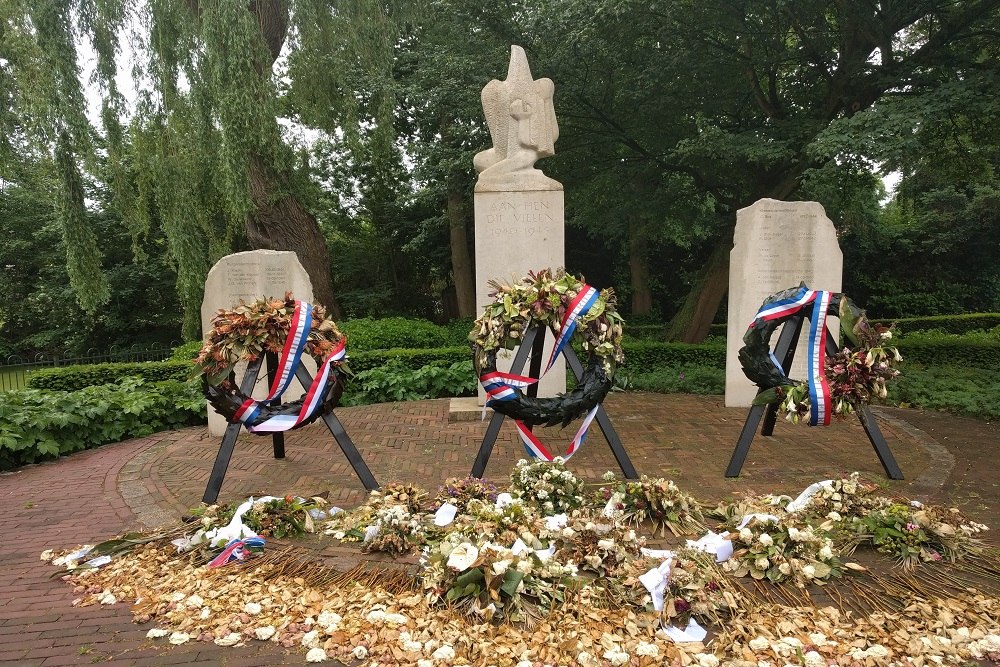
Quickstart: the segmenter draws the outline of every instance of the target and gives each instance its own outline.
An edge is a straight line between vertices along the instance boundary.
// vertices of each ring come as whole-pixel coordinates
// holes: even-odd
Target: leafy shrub
[[[448,340],[447,346],[465,346],[469,345],[469,340],[468,336],[472,329],[474,318],[456,318],[442,326],[447,330]]]
[[[440,348],[403,349],[399,348],[381,350],[354,352],[349,351],[348,364],[353,372],[358,373],[380,367],[391,362],[399,362],[411,370],[417,370],[424,366],[439,362],[454,363],[469,360],[471,364],[471,352],[469,347],[444,347]]]
[[[888,325],[894,324],[903,335],[918,331],[938,330],[954,334],[962,334],[974,331],[990,330],[1000,326],[1000,313],[971,313],[969,314],[945,315],[893,319],[880,321],[881,324]]]
[[[905,362],[939,366],[963,366],[1000,369],[1000,327],[988,332],[980,331],[966,333],[961,335],[945,333],[940,331],[928,331],[913,333],[894,339]]]
[[[694,364],[684,364],[676,367],[658,368],[645,371],[623,372],[616,379],[616,384],[629,390],[646,391],[661,393],[684,393],[708,395],[723,394],[725,389],[725,370],[714,366]]]
[[[198,354],[202,346],[202,341],[190,341],[180,345],[173,349],[170,359],[174,361],[178,361],[191,362]]]
[[[137,377],[123,378],[120,383],[89,387],[71,392],[28,389],[0,393],[0,471],[129,438],[140,437],[159,431],[205,422],[205,403],[198,383],[167,380],[151,383]]]
[[[680,367],[689,364],[725,369],[726,346],[724,341],[696,344],[672,343],[652,341],[632,341],[626,340],[622,342],[625,355],[624,369],[628,372],[640,372],[650,369],[666,369]]]
[[[338,322],[338,328],[348,337],[348,352],[359,351],[384,350],[394,348],[408,348],[417,349],[443,347],[449,345],[450,334],[448,329],[426,320],[398,317],[380,319],[360,318]]]
[[[1000,403],[996,400],[1000,393],[1000,383],[994,370],[989,369],[954,366],[925,366],[917,364],[907,364],[895,382],[889,385],[888,401],[893,404],[945,411],[971,417],[994,420],[1000,418]]]
[[[473,371],[471,359],[450,363],[438,361],[423,366],[417,369],[410,368],[403,360],[395,359],[381,366],[358,373],[350,382],[342,400],[343,405],[360,405],[385,402],[417,400],[450,396],[466,396],[475,394],[477,384]]]
[[[167,380],[186,381],[190,376],[193,368],[190,361],[179,361],[170,360],[158,362],[127,362],[69,366],[48,368],[33,371],[28,375],[27,388],[57,391],[75,391],[90,387],[117,383],[128,377],[138,377],[148,382]]]

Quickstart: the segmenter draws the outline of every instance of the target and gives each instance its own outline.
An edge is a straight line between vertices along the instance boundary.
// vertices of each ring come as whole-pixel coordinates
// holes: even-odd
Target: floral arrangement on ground
[[[609,473],[599,485],[586,485],[558,460],[552,463],[518,462],[506,486],[479,479],[451,479],[434,493],[407,484],[390,484],[372,493],[363,505],[348,511],[331,508],[321,496],[251,499],[239,505],[203,507],[166,532],[122,537],[68,553],[43,552],[42,558],[64,569],[80,605],[131,602],[137,623],[156,622],[147,634],[173,642],[204,641],[230,647],[263,640],[306,651],[307,661],[337,660],[368,665],[518,665],[683,665],[748,667],[752,665],[912,665],[1000,658],[1000,552],[980,541],[987,528],[956,511],[888,497],[857,475],[814,484],[797,496],[747,496],[708,510],[669,479],[620,480]],[[356,544],[361,552],[382,552],[380,563],[364,560],[351,571],[335,571],[313,551],[294,542],[274,541],[315,531],[314,540]],[[229,554],[255,534],[265,535],[266,547]],[[813,601],[819,586],[826,586],[823,604]],[[704,527],[712,518],[720,523],[715,532]],[[671,542],[655,541],[668,532]]]

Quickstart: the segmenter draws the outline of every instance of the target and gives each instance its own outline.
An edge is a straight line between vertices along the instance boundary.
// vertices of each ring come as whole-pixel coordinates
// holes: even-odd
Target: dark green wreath
[[[739,350],[738,355],[743,371],[747,378],[762,389],[768,389],[798,384],[789,378],[770,360],[770,338],[777,328],[795,315],[784,317],[771,320],[755,320],[756,325],[748,328],[743,337],[744,346]],[[849,332],[853,327],[853,322],[863,316],[863,311],[855,305],[852,300],[841,293],[833,293],[831,297],[827,314],[841,317],[841,329]],[[780,300],[794,296],[806,284],[802,283],[798,286],[771,295],[762,302],[761,308]],[[843,301],[846,305],[846,310],[841,307]]]
[[[230,377],[217,385],[212,385],[203,375],[203,393],[215,411],[231,423],[238,423],[235,414],[249,397],[241,391],[233,373]],[[339,404],[345,386],[346,376],[338,364],[331,364],[331,370],[324,388],[320,404],[315,412],[308,418],[290,429],[295,430],[311,423],[336,408]],[[302,394],[298,400],[276,405],[260,404],[257,416],[252,420],[245,423],[248,429],[260,424],[275,416],[284,415],[298,415],[301,410],[306,394]],[[271,435],[271,432],[262,432],[257,435]]]
[[[506,416],[519,420],[530,426],[538,425],[551,426],[558,424],[564,427],[577,418],[585,414],[602,402],[609,392],[613,383],[606,371],[604,363],[597,355],[590,355],[583,376],[574,390],[551,398],[535,398],[525,395],[521,389],[515,389],[517,399],[505,401],[495,401],[490,404],[491,409]],[[479,376],[496,371],[496,351],[485,351],[486,367],[477,370]],[[474,358],[479,358],[480,349],[473,345]]]

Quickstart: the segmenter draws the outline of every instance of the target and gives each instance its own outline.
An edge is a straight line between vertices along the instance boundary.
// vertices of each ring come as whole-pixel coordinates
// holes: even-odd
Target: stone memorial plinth
[[[738,211],[733,248],[730,254],[725,403],[726,407],[745,407],[750,405],[758,388],[744,376],[738,357],[743,336],[764,299],[773,293],[805,283],[812,289],[840,292],[842,288],[843,255],[838,243],[834,226],[818,202],[785,202],[763,198],[751,206]],[[806,379],[807,329],[803,329],[789,377],[798,380]],[[827,321],[828,327],[839,340],[839,319],[830,317]],[[780,335],[780,327],[771,338],[772,348]]]
[[[222,258],[212,267],[206,279],[204,297],[201,309],[202,332],[205,336],[212,329],[211,320],[219,309],[231,309],[242,300],[248,304],[262,298],[283,298],[286,292],[291,292],[294,298],[311,302],[313,297],[311,281],[294,252],[286,251],[256,250],[229,255]],[[228,422],[208,404],[209,431],[212,435],[221,436],[225,431]],[[264,398],[269,390],[264,366],[253,392],[255,398]],[[298,399],[304,390],[297,380],[293,381],[285,393],[286,400],[293,401]],[[307,355],[303,355],[302,360],[309,372],[315,376],[316,365],[313,359]],[[246,371],[246,362],[240,362],[235,368],[237,384],[241,381]]]
[[[537,159],[554,154],[554,143],[559,135],[552,100],[555,85],[547,78],[533,81],[524,50],[512,45],[507,80],[493,80],[482,90],[482,101],[494,146],[476,155],[474,161],[479,176],[474,193],[475,228],[476,303],[478,315],[490,303],[488,281],[493,280],[508,283],[518,281],[530,271],[562,268],[565,264],[564,205],[562,185],[533,166]],[[566,391],[566,367],[560,360],[539,383],[538,396],[549,397]],[[513,357],[498,355],[498,370],[508,371]],[[548,358],[554,342],[552,335],[547,335],[543,363]],[[485,401],[485,392],[479,387],[480,406]]]

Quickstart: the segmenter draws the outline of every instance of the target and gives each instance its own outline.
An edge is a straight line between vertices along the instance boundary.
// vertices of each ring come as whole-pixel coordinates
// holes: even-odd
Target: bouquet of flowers
[[[610,485],[601,487],[600,492],[602,498],[607,504],[604,511],[608,514],[620,513],[624,520],[639,523],[649,520],[663,535],[668,530],[675,536],[693,534],[704,530],[704,517],[697,501],[691,496],[681,491],[673,481],[662,478],[651,479],[643,475],[639,481],[618,481],[613,472],[606,472],[602,479]]]
[[[583,489],[585,484],[565,468],[564,461],[558,457],[551,462],[541,461],[532,463],[520,458],[511,474],[510,491],[525,502],[537,506],[543,514],[548,515],[564,512],[581,506],[584,502]]]

